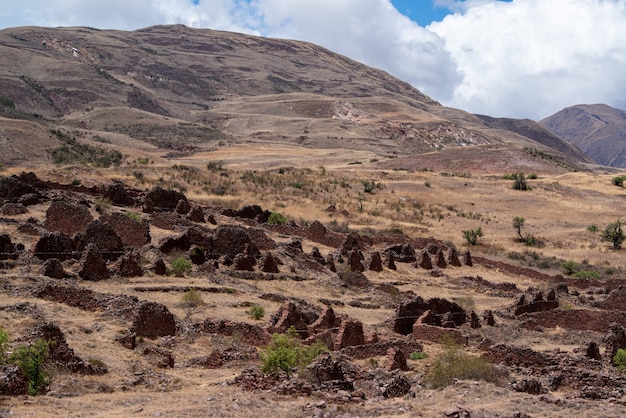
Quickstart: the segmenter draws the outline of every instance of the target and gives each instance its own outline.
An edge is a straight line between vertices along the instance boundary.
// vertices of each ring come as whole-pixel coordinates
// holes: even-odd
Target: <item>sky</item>
[[[38,26],[87,26],[102,29],[132,30],[158,24],[180,23],[188,26],[233,31],[263,36],[309,41],[384,71],[409,83],[444,105],[496,117],[528,118],[539,120],[571,105],[602,103],[626,110],[626,0],[131,0],[0,0],[0,28],[31,25]]]

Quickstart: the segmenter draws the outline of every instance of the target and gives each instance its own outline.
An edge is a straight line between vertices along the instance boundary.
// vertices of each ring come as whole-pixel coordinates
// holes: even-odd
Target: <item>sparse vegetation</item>
[[[502,373],[486,359],[463,352],[459,346],[452,342],[444,342],[444,350],[435,360],[429,373],[425,376],[425,380],[428,386],[435,389],[441,388],[451,385],[455,379],[465,380],[469,379],[474,380],[482,380],[488,382],[496,383],[502,378]]]
[[[201,311],[205,304],[201,294],[198,290],[194,289],[190,289],[184,293],[181,297],[180,303],[185,312],[185,319],[189,319],[193,314]]]
[[[427,358],[427,355],[423,352],[412,352],[410,355],[410,359],[413,360],[421,360]]]
[[[17,347],[13,353],[9,356],[8,363],[16,365],[28,381],[27,393],[32,396],[40,394],[48,383],[49,371],[45,364],[48,358],[48,343],[41,339],[37,339],[32,345],[26,346],[25,345]]]
[[[623,243],[626,238],[623,231],[622,226],[623,224],[620,219],[606,226],[606,228],[601,232],[601,240],[612,243],[614,249],[619,250]]]
[[[141,216],[138,214],[134,212],[131,212],[127,211],[126,213],[125,211],[125,216],[132,220],[136,222],[140,222],[141,220]]]
[[[524,173],[522,172],[517,172],[512,174],[514,182],[513,187],[513,189],[517,190],[524,191],[530,190],[530,187],[528,186],[526,177]]]
[[[277,212],[272,212],[268,218],[267,223],[271,225],[284,225],[287,221],[286,217],[283,215]]]
[[[483,232],[480,226],[479,228],[478,228],[474,230],[463,230],[462,232],[464,237],[468,243],[468,244],[472,245],[476,245],[479,238],[483,236]]]
[[[513,218],[513,227],[516,232],[518,235],[519,240],[523,240],[523,236],[521,231],[523,226],[524,226],[525,218],[517,216]]]
[[[97,198],[95,202],[95,209],[97,213],[103,214],[109,211],[112,205],[111,199],[107,198]]]
[[[296,367],[303,367],[311,363],[314,358],[329,350],[321,343],[317,342],[308,347],[303,346],[300,342],[296,330],[292,327],[283,334],[274,333],[270,343],[261,355],[263,363],[262,371],[268,374],[277,375],[283,372],[290,375]]]
[[[191,272],[193,265],[189,260],[182,256],[175,259],[172,263],[170,271],[171,274],[177,277],[183,277],[187,273]]]
[[[623,187],[623,184],[626,179],[626,176],[620,175],[622,176],[617,176],[613,178],[613,184],[620,187]]]
[[[123,156],[118,150],[108,150],[101,147],[96,147],[78,142],[76,138],[71,137],[59,130],[52,130],[49,132],[61,142],[61,146],[52,150],[50,154],[55,165],[80,164],[89,164],[98,167],[108,168],[113,165],[118,166],[122,163]]]
[[[262,306],[258,305],[252,305],[246,312],[250,317],[256,320],[258,320],[262,319],[265,315],[265,310]]]
[[[624,348],[619,348],[613,358],[613,364],[617,367],[620,372],[625,373],[626,373],[626,349]]]

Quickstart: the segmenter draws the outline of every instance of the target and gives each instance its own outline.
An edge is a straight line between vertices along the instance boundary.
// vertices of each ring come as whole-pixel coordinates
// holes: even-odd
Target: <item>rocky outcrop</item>
[[[130,213],[131,212],[123,213],[117,212],[101,216],[100,220],[105,223],[111,226],[122,242],[123,246],[139,248],[151,242],[150,230],[150,226],[147,220],[138,219],[138,215]]]
[[[88,281],[98,281],[107,279],[110,277],[110,273],[105,262],[100,253],[94,244],[89,244],[86,249],[80,261],[79,273],[79,277]]]
[[[46,260],[50,258],[56,258],[62,261],[79,257],[81,252],[76,252],[74,248],[74,243],[71,238],[64,233],[60,232],[47,232],[36,242],[34,249],[34,255],[41,260]]]
[[[133,320],[131,332],[139,336],[150,338],[154,338],[172,335],[176,335],[176,325],[174,315],[170,313],[166,306],[155,302],[143,302],[138,308]]]
[[[81,204],[72,204],[62,200],[58,200],[51,203],[46,212],[46,218],[44,223],[44,227],[51,232],[63,232],[69,235],[73,235],[79,232],[84,232],[91,221],[93,221],[93,217],[86,206]]]
[[[167,190],[157,186],[147,193],[144,199],[143,212],[148,213],[163,211],[174,211],[181,200],[187,202],[186,196],[182,193],[172,190]]]

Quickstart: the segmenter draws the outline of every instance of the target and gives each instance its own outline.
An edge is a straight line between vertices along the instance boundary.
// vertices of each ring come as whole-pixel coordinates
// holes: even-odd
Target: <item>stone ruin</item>
[[[554,289],[549,290],[544,297],[543,292],[539,290],[529,289],[529,291],[520,295],[514,306],[514,315],[518,316],[522,314],[549,311],[559,307],[559,303]]]

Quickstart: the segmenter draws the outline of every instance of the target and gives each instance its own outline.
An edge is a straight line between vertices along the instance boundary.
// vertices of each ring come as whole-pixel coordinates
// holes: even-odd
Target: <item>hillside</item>
[[[622,168],[626,168],[626,112],[603,104],[596,104],[592,105],[578,105],[566,108],[540,121],[539,124],[555,134],[567,140],[576,146],[597,163],[604,165]]]
[[[0,31],[0,89],[3,98],[0,105],[0,153],[4,164],[20,163],[45,164],[50,161],[46,157],[55,144],[68,145],[57,135],[50,135],[51,128],[83,143],[117,150],[131,157],[144,154],[154,158],[173,158],[211,151],[230,145],[260,144],[278,149],[287,145],[313,149],[339,149],[369,151],[381,158],[436,152],[449,153],[460,147],[495,146],[517,151],[522,168],[538,166],[532,155],[522,151],[537,148],[555,158],[543,161],[536,170],[584,169],[586,160],[557,139],[542,143],[518,130],[503,129],[469,113],[443,107],[414,88],[382,71],[371,68],[312,44],[176,26],[157,26],[131,32],[98,30],[89,28],[13,28]]]

